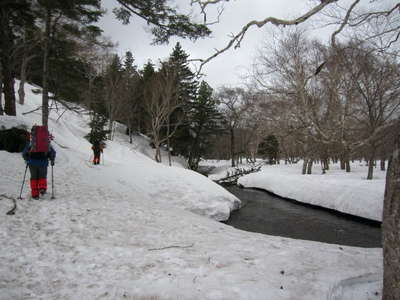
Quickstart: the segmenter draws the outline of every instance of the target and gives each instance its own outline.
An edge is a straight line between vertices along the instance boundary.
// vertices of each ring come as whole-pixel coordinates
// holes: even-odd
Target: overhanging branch
[[[300,24],[304,22],[311,17],[319,12],[325,7],[337,1],[338,0],[325,0],[301,16],[295,19],[289,20],[282,19],[271,17],[265,19],[260,21],[253,20],[245,25],[240,32],[233,36],[225,47],[216,51],[213,55],[205,59],[200,59],[201,63],[198,69],[197,73],[200,74],[202,67],[216,57],[225,52],[229,49],[233,47],[236,49],[240,47],[241,42],[249,29],[252,27],[257,26],[259,29],[269,23],[270,23],[276,26],[285,26],[296,25]],[[213,4],[220,2],[216,0],[204,1],[195,1],[193,0],[192,3],[203,3],[203,5]]]

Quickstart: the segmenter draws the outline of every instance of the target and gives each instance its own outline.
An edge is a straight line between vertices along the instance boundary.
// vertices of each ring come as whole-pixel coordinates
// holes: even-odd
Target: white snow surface
[[[380,299],[382,283],[382,249],[369,249],[343,246],[271,236],[242,231],[215,221],[226,219],[232,209],[240,207],[239,200],[205,177],[177,166],[171,167],[155,163],[148,155],[152,153],[142,137],[135,137],[134,144],[129,144],[126,137],[117,132],[115,140],[106,144],[104,164],[95,167],[88,162],[91,155],[90,144],[82,137],[88,133],[87,117],[67,111],[56,123],[58,115],[52,110],[48,127],[55,137],[54,144],[57,154],[54,170],[56,200],[30,200],[27,175],[22,200],[17,200],[18,207],[15,215],[5,215],[13,203],[5,197],[18,198],[25,168],[21,154],[0,151],[0,247],[0,299],[308,299]],[[32,94],[29,87],[25,106],[17,106],[18,117],[0,116],[0,126],[10,127],[24,123],[28,128],[35,123],[40,123],[40,112],[22,115],[40,105],[40,96]],[[49,192],[51,193],[51,168],[49,168]]]

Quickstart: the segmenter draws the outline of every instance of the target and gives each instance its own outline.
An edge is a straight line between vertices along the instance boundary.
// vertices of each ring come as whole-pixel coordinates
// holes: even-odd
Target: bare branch
[[[194,243],[193,243],[189,245],[184,245],[182,246],[178,245],[174,245],[158,248],[151,248],[147,250],[149,251],[162,250],[174,248],[189,248],[194,246]]]
[[[357,23],[349,24],[350,26],[355,27],[360,25],[369,19],[373,18],[377,18],[381,16],[387,17],[391,15],[396,9],[400,9],[400,3],[398,3],[391,9],[386,11],[382,11],[367,13],[361,15],[356,19],[359,19]]]
[[[338,0],[325,0],[301,16],[295,19],[291,20],[280,19],[272,17],[269,17],[261,21],[257,21],[253,20],[245,25],[240,32],[233,36],[226,46],[222,49],[218,50],[212,55],[206,59],[202,60],[197,73],[199,74],[201,71],[203,66],[216,57],[233,47],[236,49],[240,47],[241,42],[247,32],[251,27],[256,26],[260,28],[269,23],[270,23],[276,26],[284,26],[297,25],[304,22],[314,15],[321,11],[325,7],[337,1]],[[192,1],[192,2],[202,3],[207,5],[216,3],[221,1],[215,0],[208,1]]]
[[[350,7],[347,12],[339,28],[332,34],[331,39],[331,45],[334,47],[336,47],[336,37],[345,27],[347,25],[350,18],[351,14],[353,10],[357,5],[360,1],[361,0],[355,0]]]
[[[41,106],[37,107],[37,108],[27,112],[23,112],[22,115],[30,114],[31,113],[36,111],[41,110],[42,106]]]
[[[354,143],[351,146],[351,153],[354,153],[361,148],[372,143],[377,141],[390,132],[398,132],[400,127],[400,119],[396,119],[398,120],[393,120],[390,122],[386,124],[384,124],[376,128],[370,135],[367,139]]]
[[[207,14],[205,10],[208,5],[213,4],[217,4],[223,2],[223,1],[228,2],[230,1],[228,0],[215,0],[207,1],[195,0],[191,0],[190,6],[191,5],[198,4],[200,8],[200,12],[203,16],[203,24],[209,26],[207,25],[212,25],[219,22],[219,19],[224,9],[222,5],[219,9],[218,7],[218,13],[217,20],[213,22],[209,23],[207,21]]]

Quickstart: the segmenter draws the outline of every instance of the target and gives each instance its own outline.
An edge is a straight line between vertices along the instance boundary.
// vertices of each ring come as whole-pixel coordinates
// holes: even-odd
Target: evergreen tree
[[[263,155],[263,156],[268,158],[269,162],[269,164],[276,164],[278,158],[279,148],[279,143],[275,135],[268,135],[262,142],[259,147],[259,154]]]
[[[131,15],[145,19],[154,37],[154,43],[158,44],[167,43],[172,36],[176,36],[195,40],[200,37],[207,37],[211,32],[206,25],[193,23],[188,16],[179,13],[169,5],[168,0],[118,0],[118,2],[122,6],[113,10],[116,15],[124,24],[129,24]]]
[[[145,92],[146,88],[150,88],[151,79],[155,74],[154,64],[149,60],[144,66],[140,73],[140,79],[138,85],[138,94],[139,99],[138,108],[138,132],[142,132],[147,134],[149,130],[149,126],[148,121],[150,117],[149,116],[144,108],[145,102],[149,100],[146,99]]]
[[[149,60],[144,66],[144,67],[141,73],[142,73],[142,77],[144,82],[148,81],[155,73],[154,64]]]
[[[96,113],[94,113],[93,117],[88,126],[92,129],[91,130],[89,134],[84,137],[92,144],[96,142],[104,142],[107,138],[107,134],[109,134],[109,130],[105,130],[104,128],[105,128],[107,122],[107,118],[100,114]]]
[[[137,67],[134,63],[135,60],[132,53],[133,52],[127,51],[125,55],[125,59],[123,65],[124,72],[130,77],[133,76],[135,76],[137,72]]]
[[[132,143],[132,132],[134,127],[139,127],[140,114],[139,103],[140,103],[139,90],[140,77],[138,72],[137,67],[134,63],[133,54],[128,50],[125,55],[125,59],[123,65],[123,87],[124,91],[122,96],[124,97],[126,104],[126,110],[125,108],[121,119],[127,126],[127,133],[130,138],[130,143]]]
[[[218,104],[213,96],[213,89],[204,81],[202,81],[199,88],[198,95],[192,105],[189,119],[191,130],[190,142],[191,142],[188,159],[188,164],[191,169],[197,170],[200,159],[207,149],[210,141],[210,137],[217,132],[220,128],[222,117],[218,110]]]
[[[172,128],[178,124],[178,128],[175,134],[171,139],[170,143],[173,149],[175,154],[180,154],[185,156],[189,156],[189,149],[191,142],[187,139],[190,135],[190,129],[189,114],[192,109],[193,103],[195,100],[198,87],[198,82],[195,77],[195,75],[190,69],[188,61],[188,56],[182,48],[179,41],[174,48],[172,53],[170,56],[169,61],[177,70],[178,75],[177,79],[178,91],[177,99],[181,102],[181,106],[171,115],[170,121]]]
[[[198,83],[195,78],[195,74],[191,71],[189,66],[188,59],[189,55],[183,50],[179,42],[177,42],[169,59],[169,62],[177,68],[179,85],[179,94],[178,96],[180,101],[186,105],[190,105],[190,104],[195,98],[198,87]]]
[[[82,37],[85,33],[98,34],[101,32],[99,28],[92,25],[92,23],[96,22],[103,13],[100,6],[101,0],[38,0],[35,9],[37,19],[41,21],[44,25],[43,48],[43,58],[42,97],[42,124],[47,126],[48,122],[49,106],[48,107],[49,98],[49,68],[52,40],[56,32],[62,31],[71,35]]]
[[[3,92],[5,96],[5,101],[4,112],[8,115],[16,115],[16,102],[14,86],[15,72],[14,68],[15,64],[13,53],[15,49],[17,36],[20,36],[23,29],[28,26],[33,26],[33,15],[30,1],[24,0],[15,0],[11,1],[0,1],[0,58],[2,81],[4,85]]]

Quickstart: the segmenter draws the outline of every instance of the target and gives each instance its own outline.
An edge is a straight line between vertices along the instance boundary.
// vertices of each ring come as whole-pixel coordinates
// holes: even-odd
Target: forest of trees
[[[377,160],[382,162],[379,167],[383,169],[391,153],[400,106],[398,62],[395,52],[376,51],[370,43],[364,43],[356,36],[347,40],[345,44],[326,45],[311,39],[301,30],[287,30],[271,43],[266,44],[259,50],[250,79],[245,86],[238,87],[224,86],[215,90],[195,74],[189,66],[189,55],[177,42],[166,61],[149,62],[143,66],[136,66],[134,55],[128,51],[123,57],[119,57],[113,44],[101,35],[101,29],[94,25],[103,12],[100,0],[72,1],[4,1],[1,7],[3,25],[1,51],[1,78],[4,100],[0,96],[0,114],[15,115],[15,102],[14,79],[19,78],[18,102],[24,104],[24,83],[28,81],[42,87],[42,122],[47,125],[48,109],[61,109],[53,99],[64,104],[66,109],[78,109],[74,102],[92,111],[92,124],[98,125],[98,120],[106,118],[110,121],[105,124],[109,140],[113,138],[113,123],[117,121],[126,125],[131,141],[133,132],[149,135],[156,150],[155,160],[161,161],[160,148],[164,147],[174,154],[186,157],[190,168],[196,170],[201,157],[232,160],[232,167],[242,160],[253,161],[263,153],[263,141],[273,134],[279,145],[274,158],[269,157],[269,163],[283,161],[290,163],[303,159],[303,174],[311,174],[314,161],[321,161],[324,172],[329,169],[329,161],[340,161],[342,168],[350,172],[350,160],[365,160],[369,167],[368,179],[373,179],[373,170]],[[146,2],[136,7],[129,1],[120,1],[121,7],[116,10],[116,17],[127,23],[133,8],[158,25],[162,17],[155,11],[148,11]],[[155,42],[166,42],[171,35],[193,38],[202,37],[208,32],[205,26],[186,27],[179,23],[182,30],[163,32],[154,27]],[[176,14],[174,10],[164,7],[167,13]]]
[[[81,112],[82,107],[90,111],[92,132],[88,139],[112,139],[114,122],[125,123],[131,143],[136,132],[149,136],[155,149],[155,160],[161,162],[161,147],[167,149],[170,155],[180,155],[186,158],[190,169],[197,170],[201,158],[230,159],[233,167],[243,160],[254,162],[257,157],[266,157],[270,163],[293,163],[303,159],[303,174],[311,174],[314,162],[321,162],[323,173],[328,172],[330,162],[340,162],[344,171],[351,172],[351,161],[362,160],[369,165],[367,179],[373,179],[373,171],[377,161],[381,162],[378,167],[385,169],[385,163],[392,157],[391,168],[388,172],[384,220],[385,282],[385,299],[400,299],[400,267],[399,236],[392,233],[400,230],[399,159],[400,76],[397,43],[400,35],[398,13],[400,4],[354,13],[361,0],[355,0],[343,11],[336,7],[326,13],[338,24],[329,44],[311,39],[305,31],[289,26],[302,23],[338,1],[315,1],[315,6],[297,19],[283,20],[272,18],[249,22],[237,35],[233,35],[227,46],[201,62],[201,66],[233,47],[238,47],[250,26],[285,25],[290,27],[271,42],[264,44],[260,50],[246,85],[238,87],[225,86],[214,89],[191,69],[188,55],[179,43],[175,44],[168,59],[139,66],[135,62],[134,54],[128,51],[121,58],[116,52],[115,46],[101,34],[101,29],[95,25],[104,12],[100,0],[7,0],[0,3],[0,115],[16,115],[16,101],[23,105],[25,101],[24,84],[29,82],[40,87],[42,95],[42,123],[47,126],[49,110],[57,110],[60,117],[65,109]],[[114,11],[116,18],[128,25],[132,16],[146,20],[156,43],[166,43],[173,36],[195,40],[208,36],[211,32],[207,24],[195,24],[188,16],[180,14],[165,1],[118,0]],[[191,1],[192,6],[198,4],[205,21],[207,9],[223,1],[200,1]],[[340,42],[336,38],[347,25],[359,31]],[[14,90],[15,79],[19,80],[18,91]]]

